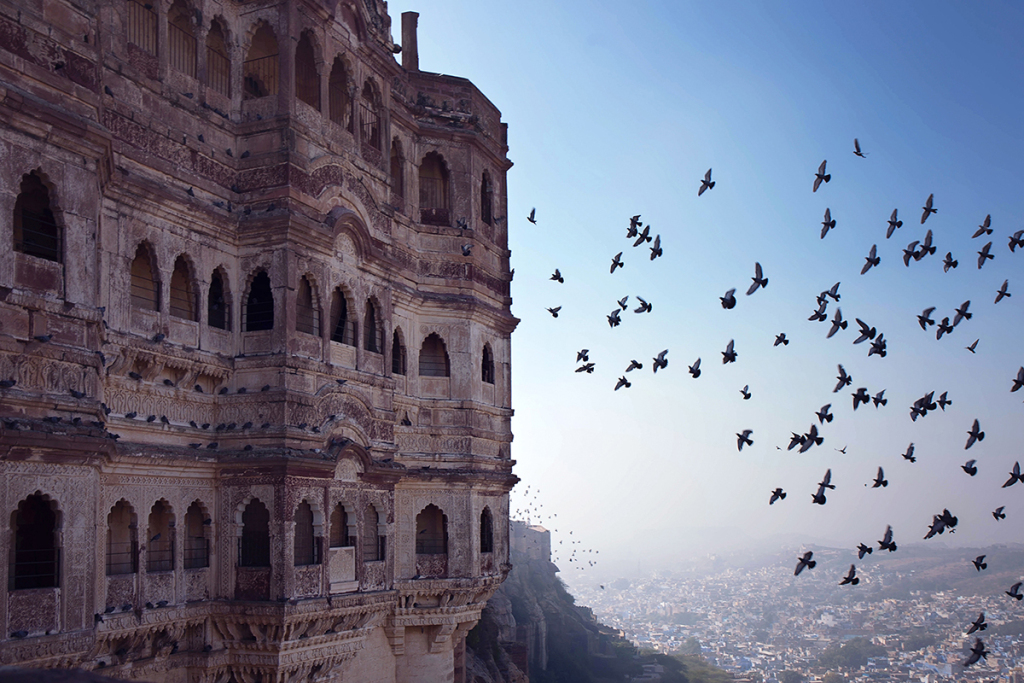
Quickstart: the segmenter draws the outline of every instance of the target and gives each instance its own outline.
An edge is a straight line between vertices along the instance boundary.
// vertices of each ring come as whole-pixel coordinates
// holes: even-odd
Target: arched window
[[[243,68],[243,93],[245,100],[278,94],[279,85],[279,55],[278,42],[272,28],[268,24],[262,23],[253,37]]]
[[[15,202],[13,221],[14,245],[15,251],[55,262],[62,262],[62,232],[57,223],[51,207],[49,190],[38,173],[34,171],[22,176],[19,194]]]
[[[485,507],[481,514],[480,521],[480,553],[489,553],[493,552],[493,520],[489,508]]]
[[[383,353],[383,336],[382,323],[379,317],[377,307],[372,300],[367,300],[364,321],[364,331],[365,335],[364,344],[364,348],[368,351],[379,353]]]
[[[10,557],[9,590],[58,587],[59,583],[58,517],[54,504],[37,492],[21,501],[16,511],[11,516],[13,543]]]
[[[449,174],[443,159],[439,154],[432,152],[425,156],[419,168],[419,196],[421,223],[432,225],[450,225],[449,198]]]
[[[133,44],[152,55],[157,55],[157,15],[151,3],[134,0],[127,0],[126,6],[127,12],[127,42]]]
[[[380,105],[380,98],[373,83],[368,79],[364,84],[361,94],[360,109],[361,141],[377,150],[381,150],[381,125],[379,109]]]
[[[443,341],[439,335],[432,332],[424,341],[420,351],[419,360],[419,375],[427,377],[450,377],[450,371],[449,358]]]
[[[224,31],[220,22],[214,20],[207,34],[206,47],[206,77],[208,87],[230,98],[231,68],[230,58]]]
[[[306,276],[301,276],[296,297],[296,330],[311,335],[320,336],[320,319],[318,299],[309,280]]]
[[[398,197],[404,197],[403,159],[400,141],[395,137],[392,142],[390,156],[390,171],[392,194]]]
[[[142,243],[138,247],[131,265],[131,301],[133,306],[140,309],[154,311],[160,311],[160,303],[159,282],[155,276],[156,268],[151,256],[151,251],[146,243]]]
[[[351,121],[351,97],[347,71],[343,59],[339,56],[335,58],[329,78],[329,116],[331,121],[343,127],[350,132],[353,132]]]
[[[402,344],[398,328],[393,332],[392,349],[392,373],[405,376],[406,372],[407,363],[405,346]]]
[[[348,300],[340,288],[335,288],[332,298],[331,340],[351,346],[357,346],[357,324],[354,316],[349,315]]]
[[[426,507],[416,517],[416,553],[433,555],[440,554],[447,554],[448,541],[447,520],[439,508],[431,504]]]
[[[495,371],[493,355],[489,344],[485,344],[483,348],[482,359],[482,366],[481,370],[482,374],[482,381],[486,383],[493,384],[495,383]]]
[[[382,531],[381,517],[374,504],[368,504],[365,513],[365,522],[363,549],[363,562],[383,561],[386,556],[386,536]]]
[[[153,505],[149,518],[147,549],[147,573],[166,571],[174,570],[174,518],[170,506],[162,499]]]
[[[246,306],[245,331],[252,331],[271,330],[274,326],[274,302],[271,287],[270,279],[266,271],[260,271],[252,280]]]
[[[304,32],[296,48],[295,59],[295,93],[297,98],[319,111],[320,107],[320,75],[318,71],[313,43],[308,32]]]
[[[192,14],[182,0],[175,0],[168,12],[168,36],[169,60],[171,67],[192,78],[196,78],[196,66],[197,44],[192,23]]]
[[[243,567],[270,567],[269,512],[264,504],[258,499],[252,499],[246,507],[242,515],[242,532],[239,542],[238,566]]]
[[[296,509],[295,518],[294,553],[294,566],[301,566],[318,564],[320,560],[319,555],[319,548],[314,533],[314,518],[312,508],[304,499]]]
[[[184,554],[184,569],[195,569],[209,567],[209,539],[207,535],[211,520],[206,519],[200,503],[197,499],[190,505],[187,511],[185,520],[186,524],[186,532]]]
[[[191,270],[184,256],[179,256],[176,260],[170,283],[170,315],[192,321],[196,320],[196,310]]]
[[[115,504],[108,515],[107,544],[107,575],[131,574],[138,571],[138,551],[136,533],[136,521],[133,506],[122,500]]]
[[[485,171],[483,174],[481,184],[481,220],[489,226],[492,222],[493,190],[489,174]]]
[[[212,274],[208,297],[208,323],[210,327],[226,330],[230,328],[230,315],[229,300],[226,282],[226,276],[219,267]]]
[[[355,525],[354,515],[350,514],[343,503],[339,503],[335,507],[331,514],[330,521],[330,547],[334,548],[339,547],[349,547],[355,545],[356,538],[354,533]]]

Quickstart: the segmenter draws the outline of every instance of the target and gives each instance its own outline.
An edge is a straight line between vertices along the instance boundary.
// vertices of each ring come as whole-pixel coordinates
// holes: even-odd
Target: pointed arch
[[[295,68],[295,97],[319,111],[321,102],[320,95],[320,76],[315,42],[310,31],[303,31],[296,48],[294,64]]]
[[[60,512],[55,501],[38,491],[19,502],[17,509],[11,515],[11,535],[12,545],[10,552],[9,590],[59,587],[60,583]]]
[[[375,298],[371,297],[366,302],[364,317],[364,349],[371,352],[380,354],[384,351],[383,340],[383,322],[381,318],[379,302],[377,302]]]
[[[175,525],[173,510],[165,499],[161,499],[152,506],[148,521],[148,526],[146,547],[147,555],[147,572],[151,573],[163,571],[172,571],[174,567],[175,543],[174,533]]]
[[[227,97],[231,97],[231,65],[230,52],[228,48],[228,34],[221,19],[217,18],[212,21],[206,40],[206,82],[207,86]]]
[[[438,152],[430,152],[424,156],[419,167],[419,188],[420,222],[425,224],[446,226],[450,225],[449,171],[443,158]]]
[[[373,503],[369,503],[364,511],[363,556],[363,562],[370,562],[383,561],[386,557],[386,526],[378,509]]]
[[[279,92],[279,47],[277,38],[272,27],[265,22],[260,22],[253,36],[243,67],[243,95],[245,99],[251,99],[275,95]]]
[[[337,342],[351,346],[357,346],[357,322],[355,318],[355,312],[350,305],[351,300],[341,287],[336,287],[332,296],[331,325],[331,341]]]
[[[184,255],[179,255],[176,260],[170,283],[170,315],[192,321],[198,320],[194,283],[194,271],[188,258]]]
[[[14,250],[29,255],[59,263],[63,262],[63,232],[56,218],[51,201],[51,190],[43,174],[39,171],[35,170],[23,175],[14,208],[13,224]]]
[[[174,0],[167,13],[168,27],[168,58],[171,67],[191,78],[196,78],[197,60],[197,44],[193,24],[194,13],[183,0]]]
[[[489,553],[493,552],[493,519],[489,507],[484,507],[480,517],[480,553]]]
[[[430,555],[448,554],[448,540],[447,517],[436,505],[429,504],[416,516],[416,553]]]
[[[212,522],[202,502],[197,499],[191,503],[186,513],[185,526],[184,569],[199,569],[209,567],[210,530]]]
[[[314,511],[308,500],[303,499],[296,508],[294,515],[294,566],[304,566],[320,563],[320,556],[318,538],[315,533],[314,524]]]
[[[329,78],[328,90],[329,96],[329,117],[331,121],[352,133],[353,129],[351,119],[351,88],[348,68],[342,56],[338,55],[334,60]]]
[[[319,298],[314,285],[308,275],[303,275],[300,279],[296,295],[296,331],[320,337],[320,311]]]
[[[107,575],[133,574],[138,571],[137,519],[134,509],[125,499],[120,499],[111,509],[107,517],[107,537],[106,570]]]
[[[424,340],[420,350],[419,359],[419,375],[426,377],[450,377],[450,362],[443,339],[436,333],[431,333]]]
[[[355,546],[357,540],[356,529],[356,520],[355,509],[349,504],[347,505],[343,502],[338,502],[332,510],[330,518],[330,548]]]
[[[222,267],[218,267],[212,273],[207,302],[208,323],[210,327],[229,331],[231,325],[230,294],[227,275]]]
[[[392,374],[405,376],[407,372],[407,354],[401,331],[399,327],[395,327],[393,334],[392,345]]]
[[[495,384],[495,367],[493,353],[489,343],[485,343],[483,347],[481,366],[481,378],[484,383]]]
[[[265,269],[260,269],[254,276],[250,284],[246,302],[244,326],[245,331],[252,331],[271,330],[274,326],[274,301],[270,278]]]
[[[362,88],[359,105],[361,132],[361,141],[377,150],[382,150],[381,117],[381,100],[380,91],[372,79],[367,77]]]
[[[133,260],[131,264],[131,301],[133,306],[145,310],[160,311],[160,285],[157,275],[156,261],[154,255],[152,246],[147,242],[142,242],[138,246]]]
[[[241,517],[242,529],[239,544],[238,566],[243,567],[271,567],[270,556],[270,512],[259,498],[251,498],[243,510]]]

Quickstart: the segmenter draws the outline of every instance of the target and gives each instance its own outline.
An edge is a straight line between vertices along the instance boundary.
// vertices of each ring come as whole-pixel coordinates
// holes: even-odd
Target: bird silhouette
[[[967,635],[973,634],[977,631],[983,631],[987,629],[988,625],[985,621],[985,617],[984,612],[981,612],[976,620],[970,624],[969,628],[967,631]]]
[[[700,187],[698,191],[698,198],[706,191],[713,188],[715,186],[715,182],[711,180],[712,170],[710,167],[705,174]]]
[[[946,406],[952,404],[952,401],[947,399],[948,392],[944,391],[940,396],[937,402],[937,404],[942,410],[944,412]]]
[[[991,214],[985,216],[983,223],[979,227],[977,231],[972,235],[972,239],[979,237],[983,235],[990,235],[993,231],[991,227]]]
[[[927,325],[935,325],[935,321],[930,318],[931,314],[935,309],[935,307],[930,307],[925,309],[921,314],[917,316],[921,329],[927,331]]]
[[[734,340],[730,340],[730,341],[727,345],[726,350],[722,352],[723,358],[723,364],[731,363],[735,363],[738,353],[734,351]]]
[[[532,224],[536,224],[536,208],[532,208],[527,218],[528,221]]]
[[[933,209],[933,203],[934,195],[930,194],[923,208],[923,213],[921,219],[922,226],[931,214],[937,213],[937,209]]]
[[[944,272],[948,273],[951,268],[954,269],[958,266],[958,261],[953,259],[951,252],[947,252],[943,262],[943,268]]]
[[[741,453],[744,445],[752,446],[754,442],[749,438],[753,431],[754,430],[746,429],[741,432],[736,434],[737,440],[738,449]]]
[[[851,564],[849,569],[845,577],[844,576],[839,585],[855,585],[859,584],[860,580],[856,575],[855,565]]]
[[[749,391],[749,385],[745,385],[740,391],[742,395],[744,400],[748,400],[751,398],[751,394]]]
[[[970,459],[963,465],[961,465],[961,469],[967,474],[972,477],[977,474],[976,459]]]
[[[802,435],[801,447],[799,451],[801,453],[805,452],[815,445],[821,445],[824,439],[818,435],[817,425],[812,424],[807,434]]]
[[[691,375],[695,379],[699,378],[701,373],[700,366],[701,360],[699,357],[693,365],[688,366],[688,370]]]
[[[794,575],[798,575],[805,569],[813,569],[816,565],[816,561],[813,560],[813,551],[806,551],[803,555],[798,557],[798,563],[795,568]]]
[[[854,140],[854,151],[853,153],[857,156],[862,158],[866,158],[867,154],[862,152],[857,137]]]
[[[916,249],[919,242],[915,240],[909,244],[907,248],[903,250],[903,260],[906,267],[909,267],[909,264],[912,259],[915,261],[919,260],[919,256],[920,252]]]
[[[774,342],[773,347],[776,347],[781,344],[784,345],[788,345],[790,340],[786,338],[786,334],[784,333],[779,333],[776,337]]]
[[[884,472],[882,467],[880,466],[877,473],[872,485],[872,488],[887,487],[888,481],[884,477]]]
[[[877,255],[877,245],[873,244],[868,255],[865,259],[866,263],[861,270],[862,275],[867,273],[871,268],[879,265],[881,259]]]
[[[941,322],[938,325],[936,332],[936,339],[940,340],[943,334],[947,334],[953,332],[954,326],[949,323],[949,316],[943,318]]]
[[[876,408],[886,405],[888,400],[884,398],[885,389],[884,389],[877,393],[876,393],[872,400]]]
[[[978,269],[980,270],[983,266],[986,260],[991,260],[995,258],[990,252],[992,246],[992,242],[990,240],[978,253]]]
[[[836,221],[831,218],[830,209],[826,207],[822,224],[822,228],[820,234],[820,239],[824,239],[830,229],[834,229],[836,226]]]
[[[1011,297],[1012,295],[1007,291],[1008,287],[1008,280],[1004,280],[1004,282],[1001,286],[997,293],[994,303],[998,304],[1003,298]]]
[[[992,513],[993,517],[998,521],[1006,518],[1006,516],[1004,512],[1005,506],[998,506]]]
[[[589,361],[589,349],[583,349],[577,352],[577,357],[576,362],[585,362]]]
[[[914,456],[915,448],[914,443],[910,443],[907,449],[903,455],[902,453],[902,457],[912,463],[916,462],[916,457]]]
[[[728,310],[734,308],[736,304],[735,293],[735,287],[727,291],[723,297],[720,297],[721,304],[723,308]]]
[[[838,366],[839,375],[837,377],[838,382],[832,393],[837,393],[844,387],[852,385],[852,375],[848,375],[841,363]]]
[[[955,309],[956,313],[953,320],[953,326],[955,327],[963,320],[970,320],[974,314],[967,312],[971,302],[967,299],[960,307]]]
[[[612,262],[610,269],[610,273],[614,274],[616,268],[620,268],[625,266],[624,261],[621,261],[622,252],[621,251],[613,257]]]
[[[860,404],[867,404],[871,402],[871,399],[865,387],[857,388],[856,393],[852,394],[853,400],[853,409],[856,411]]]
[[[891,238],[892,235],[896,229],[902,227],[903,222],[897,219],[898,209],[894,209],[888,221],[888,226],[886,236],[887,239]]]
[[[980,340],[976,339],[973,343],[966,347],[964,348],[967,350],[971,352],[972,354],[976,352],[975,350],[976,350],[977,345]]]
[[[1011,586],[1010,590],[1004,592],[1008,595],[1018,601],[1024,600],[1024,595],[1021,594],[1020,589],[1022,585],[1022,582],[1017,582]]]
[[[646,301],[642,298],[638,296],[634,297],[641,303],[635,310],[634,308],[634,313],[640,313],[651,312],[653,308],[652,304]]]
[[[834,416],[828,411],[830,410],[832,403],[825,405],[818,411],[814,414],[818,417],[820,425],[826,422],[832,422]]]
[[[635,360],[631,360],[630,365],[626,368],[625,372],[629,372],[635,369],[642,369],[643,364]]]
[[[838,330],[847,328],[848,324],[842,317],[841,309],[837,308],[832,321],[830,329],[825,338],[831,338]]]
[[[769,504],[772,505],[776,501],[785,499],[786,494],[781,487],[777,487],[771,494]]]
[[[631,387],[631,383],[623,376],[618,379],[615,389],[616,391],[619,389],[624,387],[627,388]]]
[[[622,309],[615,308],[610,314],[606,316],[610,327],[614,328],[620,324],[621,324],[620,311]]]
[[[1020,230],[1015,233],[1009,237],[1009,248],[1011,252],[1015,252],[1017,246],[1024,247],[1024,230]]]
[[[984,562],[986,555],[980,555],[973,559],[972,563],[978,572],[979,572],[987,568],[987,563]]]
[[[555,318],[558,318],[559,311],[560,311],[562,307],[558,306],[553,308],[549,308],[545,309]]]
[[[650,248],[651,254],[650,259],[652,262],[655,258],[663,256],[663,250],[661,246],[660,237],[660,233],[655,237],[653,245]]]
[[[857,549],[858,551],[858,559],[864,559],[865,555],[872,554],[873,548],[860,542]]]
[[[982,640],[978,637],[976,637],[975,644],[971,647],[969,656],[962,662],[962,666],[966,668],[976,663],[983,658],[987,659],[987,655],[990,654],[986,649]]]
[[[813,185],[812,192],[816,192],[822,182],[829,183],[832,175],[825,173],[827,160],[823,160],[815,174],[815,179]]]
[[[1022,476],[1019,461],[1015,462],[1009,474],[1009,479],[1003,484],[1001,488],[1008,488],[1018,482],[1024,483],[1024,476]]]
[[[668,349],[664,349],[666,350],[661,351],[657,356],[653,358],[653,372],[657,374],[658,368],[663,369],[667,368],[668,362],[666,356],[668,352]]]
[[[628,308],[627,303],[629,296],[628,298],[628,295],[621,299],[617,302],[621,310],[624,311]]]
[[[818,309],[807,319],[810,321],[815,321],[822,322],[827,319],[826,311],[827,305],[827,301],[820,301]]]
[[[971,428],[968,432],[968,439],[965,446],[965,450],[971,448],[976,441],[983,441],[985,437],[985,433],[981,431],[978,419],[975,419]]]
[[[878,541],[881,550],[887,550],[894,553],[897,549],[897,545],[893,542],[893,534],[891,526],[888,524],[882,540]]]
[[[549,279],[553,281],[556,281],[560,283],[564,283],[564,279],[559,269],[556,268],[554,272]]]

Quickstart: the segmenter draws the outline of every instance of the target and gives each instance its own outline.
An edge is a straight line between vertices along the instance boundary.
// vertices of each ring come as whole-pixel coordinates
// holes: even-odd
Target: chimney
[[[418,16],[418,12],[408,11],[401,14],[402,22],[402,64],[404,69],[408,71],[419,71],[418,60],[417,30]]]

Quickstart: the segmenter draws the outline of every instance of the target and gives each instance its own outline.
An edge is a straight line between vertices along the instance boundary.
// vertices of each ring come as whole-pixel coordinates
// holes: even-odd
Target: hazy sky
[[[499,107],[509,127],[509,240],[515,273],[512,310],[522,321],[513,336],[514,459],[521,483],[513,493],[513,511],[528,498],[557,539],[598,550],[607,568],[740,546],[811,541],[841,547],[876,542],[891,523],[898,543],[921,541],[933,514],[948,508],[961,519],[956,534],[929,541],[972,545],[1024,540],[1024,485],[1000,489],[1015,460],[1024,460],[1024,393],[1008,391],[1024,357],[1024,253],[1010,254],[1007,236],[1024,227],[1023,6],[1013,3],[633,2],[393,2],[389,4],[398,41],[401,11],[419,10],[420,68],[468,77]],[[868,344],[853,346],[853,328],[826,339],[828,324],[809,322],[817,294],[839,280],[843,317],[864,319],[886,335],[889,356],[867,358]],[[974,316],[940,341],[918,327],[916,315],[931,305],[939,321],[969,298]],[[832,403],[836,420],[822,428],[825,443],[803,454],[785,450],[791,432],[806,432],[825,403]],[[639,213],[661,236],[665,256],[655,261],[625,238],[629,216]],[[954,404],[912,423],[908,406],[929,390],[947,391]],[[904,268],[901,250],[932,228],[938,253]],[[851,392],[886,390],[887,407],[852,410]],[[809,498],[827,467],[837,487],[823,508]],[[610,330],[605,317],[625,294],[631,296],[622,326]],[[612,390],[632,357],[644,363],[629,389]],[[767,289],[744,297],[757,260],[770,280]],[[576,375],[575,353],[589,347],[597,372]],[[965,452],[966,432],[977,417],[987,439]],[[813,173],[824,158],[833,181],[812,194]],[[853,375],[853,386],[833,394],[839,362]],[[888,241],[884,233],[893,207],[906,224]],[[882,263],[863,277],[859,272],[873,243]],[[991,239],[995,258],[978,271],[976,252]],[[754,446],[737,453],[735,432],[753,429]],[[739,305],[726,312],[718,300],[732,286],[738,289]],[[699,180],[713,166],[716,187],[698,199]],[[650,359],[667,347],[670,365],[654,376]],[[920,225],[921,207],[932,192],[939,212]],[[720,352],[734,338],[739,361],[723,367]],[[818,238],[826,207],[838,225],[824,240]],[[970,238],[988,213],[992,215],[992,237]],[[884,490],[867,487],[881,464],[890,483]],[[995,291],[1006,278],[1013,296],[994,306]],[[653,303],[653,313],[633,314],[637,294]],[[979,474],[971,479],[959,468],[970,457],[978,460]],[[780,485],[790,496],[769,508],[769,492]],[[609,275],[610,258],[621,250],[626,267]],[[950,250],[959,268],[944,274],[941,259]],[[699,356],[704,374],[694,381],[686,369]],[[782,330],[793,341],[786,347],[772,348]],[[899,457],[914,441],[917,463]],[[997,523],[990,513],[1005,504],[1007,519]],[[852,155],[855,136],[868,157]],[[547,279],[557,266],[566,284]],[[535,205],[538,225],[524,220]],[[557,321],[544,309],[561,305]],[[974,356],[963,347],[979,338]]]

